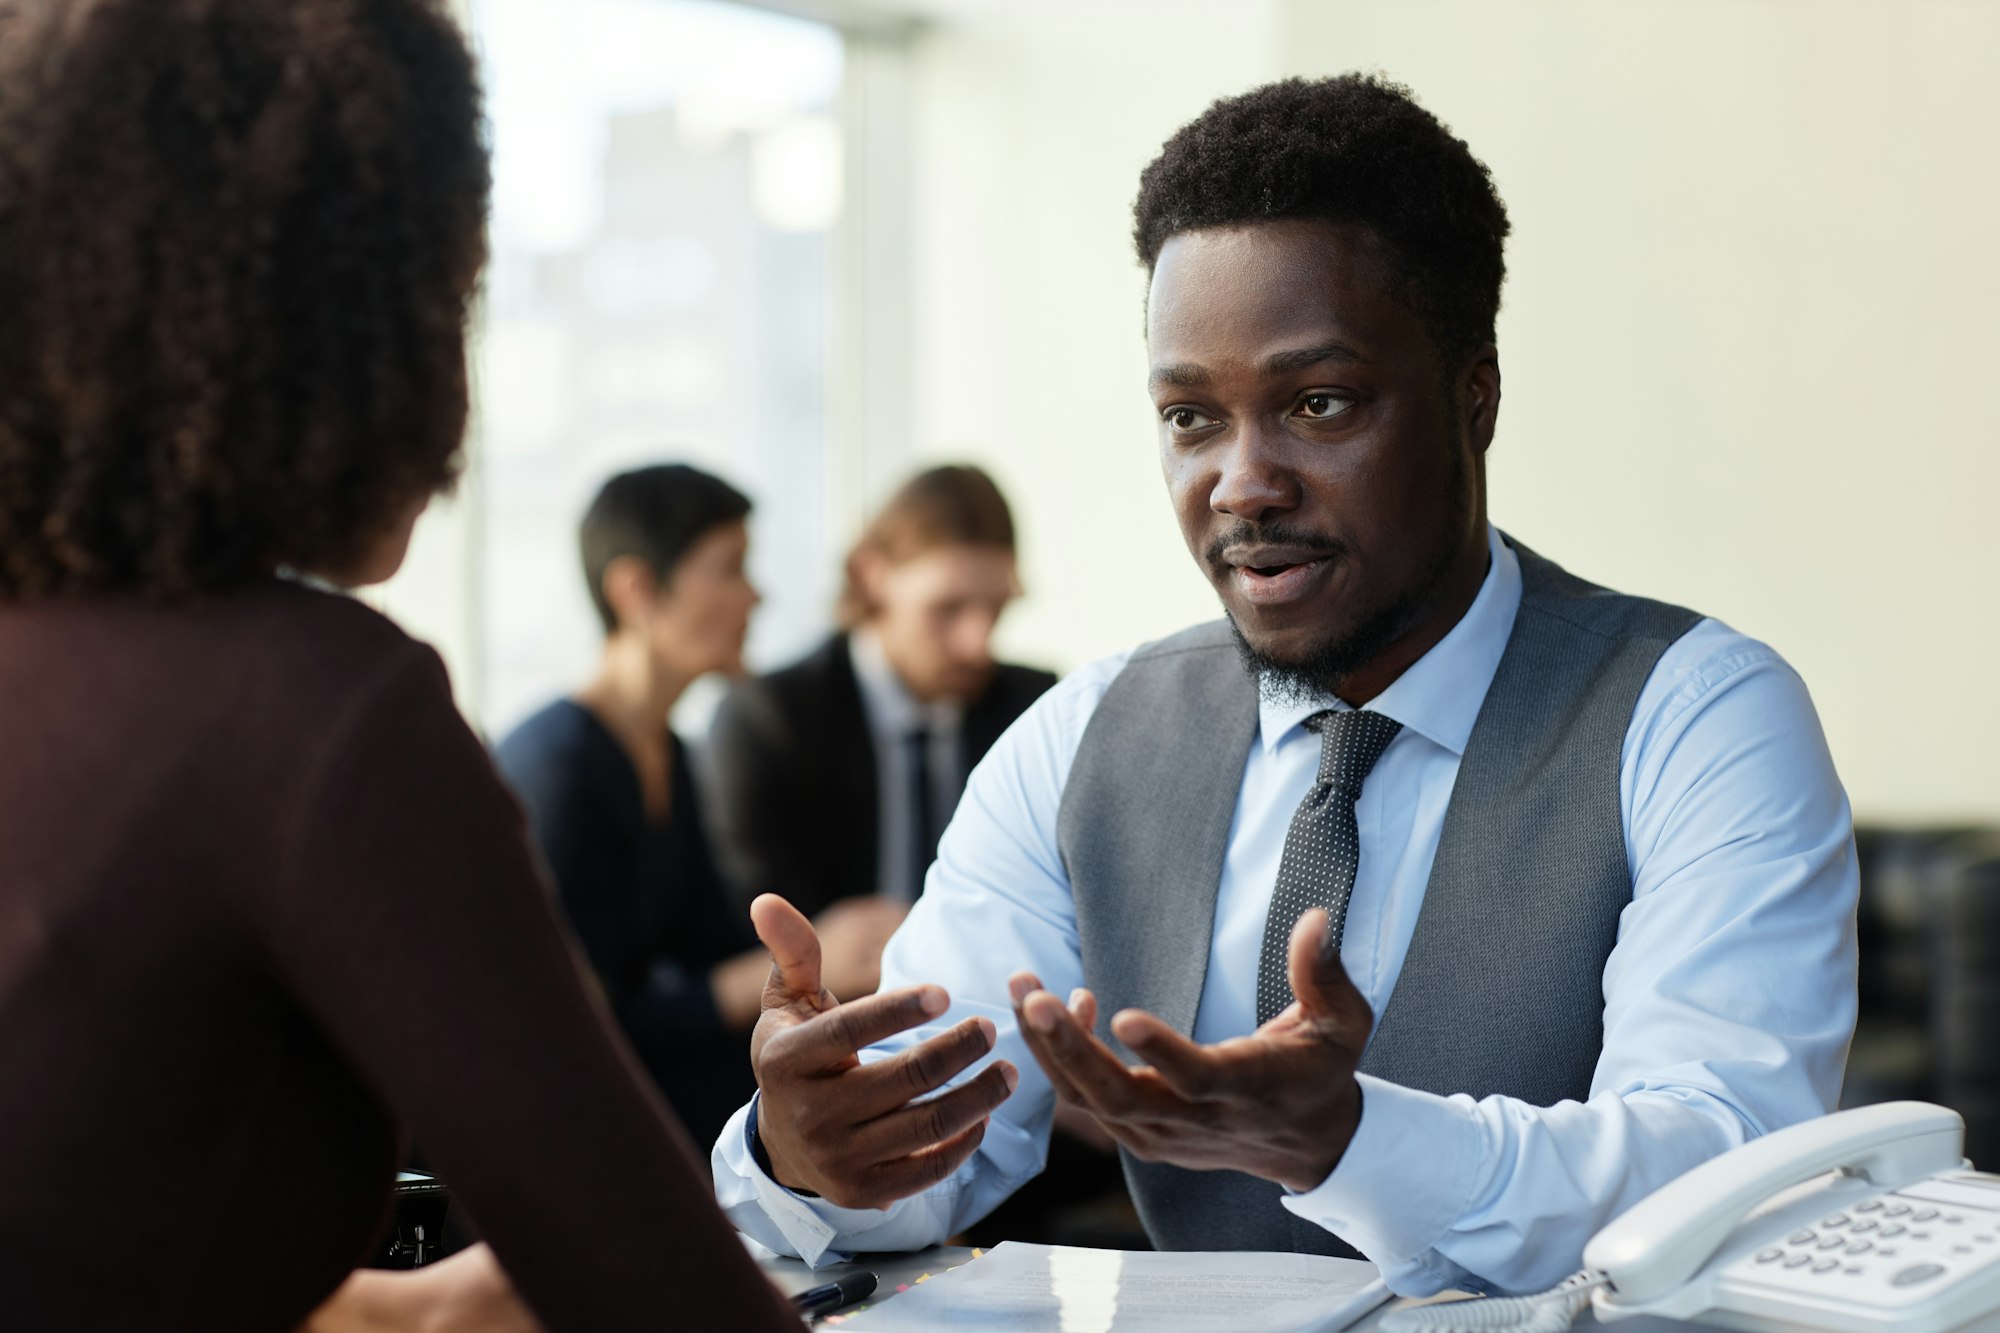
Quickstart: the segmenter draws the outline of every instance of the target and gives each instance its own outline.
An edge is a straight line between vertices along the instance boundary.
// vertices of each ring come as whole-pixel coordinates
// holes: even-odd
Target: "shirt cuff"
[[[1357,1073],[1363,1110],[1354,1136],[1334,1171],[1314,1190],[1285,1194],[1282,1205],[1295,1214],[1340,1236],[1388,1272],[1411,1266],[1429,1268],[1426,1258],[1465,1209],[1476,1186],[1483,1139],[1470,1098],[1437,1096]]]
[[[875,1249],[917,1249],[940,1240],[947,1231],[938,1225],[955,1191],[941,1186],[883,1209],[846,1209],[821,1198],[803,1196],[779,1184],[758,1164],[753,1146],[760,1093],[727,1123],[710,1157],[718,1202],[737,1228],[779,1253],[795,1254],[813,1268],[848,1261],[854,1249],[852,1241],[873,1235]]]
[[[812,1266],[843,1261],[846,1256],[831,1249],[839,1228],[814,1210],[812,1202],[780,1185],[758,1164],[754,1143],[759,1093],[730,1119],[720,1135],[710,1158],[718,1202],[740,1230],[780,1253],[794,1253]]]

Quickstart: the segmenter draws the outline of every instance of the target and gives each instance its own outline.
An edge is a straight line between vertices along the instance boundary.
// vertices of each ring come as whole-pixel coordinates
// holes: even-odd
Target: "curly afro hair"
[[[1317,80],[1289,79],[1218,101],[1171,137],[1141,176],[1133,234],[1141,261],[1151,271],[1166,240],[1183,231],[1282,219],[1315,218],[1367,227],[1387,246],[1401,281],[1441,356],[1454,360],[1493,338],[1504,273],[1503,249],[1509,221],[1486,167],[1402,86],[1374,76],[1351,74]]]
[[[281,569],[342,570],[422,497],[451,485],[457,471],[467,409],[464,339],[469,304],[482,261],[489,178],[478,83],[463,39],[437,0],[0,0],[0,457],[0,599],[122,591],[175,598],[220,589]]]

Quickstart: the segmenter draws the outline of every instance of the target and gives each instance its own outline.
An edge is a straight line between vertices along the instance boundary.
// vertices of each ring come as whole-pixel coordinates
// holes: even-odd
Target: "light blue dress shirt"
[[[1804,684],[1774,651],[1712,620],[1702,620],[1662,656],[1640,696],[1624,742],[1619,790],[1634,893],[1603,974],[1604,1042],[1588,1100],[1543,1107],[1504,1097],[1435,1096],[1362,1075],[1361,1123],[1337,1167],[1318,1188],[1284,1197],[1284,1207],[1342,1236],[1376,1262],[1397,1292],[1543,1290],[1576,1270],[1587,1238],[1651,1191],[1719,1152],[1834,1107],[1855,1015],[1857,877],[1849,809]],[[887,1210],[848,1210],[786,1191],[757,1168],[748,1141],[752,1103],[723,1130],[712,1159],[719,1200],[740,1229],[775,1249],[823,1264],[857,1251],[911,1249],[938,1242],[982,1216],[1043,1165],[1054,1095],[1014,1027],[1005,979],[1025,967],[1059,996],[1084,983],[1072,894],[1057,851],[1056,827],[1066,776],[1092,712],[1129,653],[1081,668],[1028,710],[974,771],[919,902],[885,954],[882,985],[942,984],[953,1005],[937,1022],[862,1053],[875,1060],[976,1013],[990,1017],[1022,1078],[973,1157],[950,1179]],[[1356,809],[1362,852],[1340,953],[1349,974],[1378,1014],[1385,1008],[1411,940],[1461,757],[1522,599],[1519,560],[1492,532],[1490,570],[1470,610],[1440,643],[1367,706],[1404,724],[1366,781]],[[1194,1038],[1206,1043],[1251,1032],[1261,936],[1289,820],[1316,775],[1320,740],[1300,723],[1335,700],[1285,702],[1266,694],[1236,802]]]

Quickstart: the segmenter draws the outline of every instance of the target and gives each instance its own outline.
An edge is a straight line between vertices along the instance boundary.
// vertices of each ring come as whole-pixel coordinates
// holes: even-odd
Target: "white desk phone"
[[[1656,1191],[1599,1232],[1584,1249],[1585,1270],[1548,1294],[1421,1306],[1387,1315],[1383,1330],[1562,1330],[1587,1303],[1607,1326],[1633,1315],[1657,1315],[1757,1333],[1815,1329],[1851,1333],[2000,1330],[2000,1176],[1972,1171],[1962,1157],[1963,1120],[1953,1111],[1924,1103],[1898,1102],[1857,1108],[1779,1130],[1712,1160]]]

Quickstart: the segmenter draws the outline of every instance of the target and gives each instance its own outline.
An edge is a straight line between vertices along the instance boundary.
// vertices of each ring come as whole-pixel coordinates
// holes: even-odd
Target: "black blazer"
[[[778,892],[810,916],[840,898],[874,893],[878,884],[879,790],[874,746],[846,635],[836,635],[807,657],[787,668],[737,684],[717,711],[707,746],[707,768],[711,783],[710,814],[724,871],[745,900],[764,891]],[[967,773],[1020,714],[1057,680],[1053,673],[1002,663],[985,692],[966,708],[961,733],[963,768]]]

